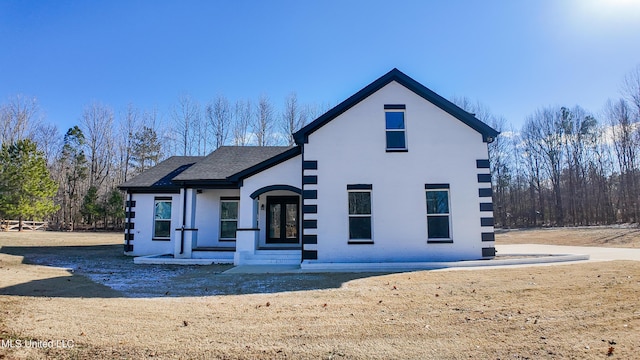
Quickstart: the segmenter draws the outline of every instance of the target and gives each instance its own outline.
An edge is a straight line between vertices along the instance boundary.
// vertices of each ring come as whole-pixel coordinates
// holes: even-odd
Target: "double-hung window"
[[[371,195],[372,185],[348,185],[348,201],[349,223],[349,243],[371,243],[372,239],[372,206]]]
[[[451,219],[449,193],[449,184],[428,184],[425,186],[426,192],[427,222],[428,236],[428,241],[433,242],[445,241],[450,243],[451,239]]]
[[[171,233],[171,204],[172,206],[171,198],[156,198],[154,201],[154,227],[153,238],[165,240],[166,239],[170,239]]]
[[[238,219],[238,213],[239,203],[238,199],[234,198],[228,199],[221,199],[220,222],[220,241],[236,241],[236,235]]]
[[[406,151],[407,149],[406,133],[405,114],[405,105],[385,105],[386,146],[386,150],[389,152],[398,151]]]

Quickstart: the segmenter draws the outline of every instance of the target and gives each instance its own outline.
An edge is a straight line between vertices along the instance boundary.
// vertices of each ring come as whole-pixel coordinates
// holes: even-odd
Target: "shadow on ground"
[[[220,274],[233,266],[229,265],[191,266],[177,265],[135,265],[132,258],[122,254],[122,245],[96,245],[89,246],[1,246],[0,253],[23,257],[22,264],[50,266],[70,269],[67,276],[61,276],[44,279],[29,279],[29,274],[24,274],[25,282],[17,285],[0,288],[0,295],[59,297],[102,297],[106,298],[121,297],[146,298],[151,297],[176,297],[274,293],[283,292],[338,288],[346,282],[361,278],[383,275],[383,273],[252,274]],[[17,265],[12,271],[21,271]]]
[[[96,283],[84,276],[78,275],[71,275],[69,276],[57,277],[45,279],[28,281],[28,282],[2,288],[0,288],[0,295],[28,296],[43,297],[96,298],[112,298],[123,297],[122,293],[114,290],[104,285]]]

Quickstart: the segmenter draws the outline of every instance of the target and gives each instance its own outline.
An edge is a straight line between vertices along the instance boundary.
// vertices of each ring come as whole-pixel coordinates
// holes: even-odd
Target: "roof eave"
[[[175,180],[172,182],[181,188],[187,187],[192,188],[198,187],[201,188],[205,188],[232,189],[239,188],[239,184],[237,182],[231,181],[224,179],[196,179],[194,180]]]
[[[180,193],[180,187],[176,186],[158,186],[154,187],[150,186],[149,187],[135,186],[119,186],[118,189],[131,193],[156,193],[160,194],[173,193]]]

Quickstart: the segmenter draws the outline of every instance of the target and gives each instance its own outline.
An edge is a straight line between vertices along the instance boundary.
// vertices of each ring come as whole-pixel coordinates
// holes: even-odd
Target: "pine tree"
[[[103,204],[105,219],[111,218],[112,223],[114,228],[118,227],[122,221],[125,217],[124,210],[124,197],[122,192],[116,188],[113,188],[107,195]],[[105,220],[105,229],[107,226],[107,220]]]
[[[93,225],[95,231],[95,223],[100,216],[105,212],[98,200],[98,191],[95,186],[91,186],[84,197],[83,203],[80,212],[84,219],[86,224]]]
[[[64,137],[64,144],[60,160],[64,174],[63,185],[63,197],[64,211],[66,214],[64,218],[69,230],[73,231],[76,220],[79,207],[79,196],[83,181],[88,177],[88,163],[83,148],[86,142],[83,132],[77,125],[68,130]]]
[[[53,199],[59,187],[51,177],[46,165],[46,161],[43,153],[37,150],[37,146],[33,141],[26,139],[10,144],[3,144],[0,153],[0,214],[5,217],[19,220],[19,230],[22,231],[22,222],[26,219],[40,219],[58,210],[58,206],[54,204]]]
[[[161,145],[158,139],[156,131],[152,128],[145,126],[142,129],[134,134],[132,154],[132,159],[135,163],[136,169],[141,172],[157,164],[160,158]]]

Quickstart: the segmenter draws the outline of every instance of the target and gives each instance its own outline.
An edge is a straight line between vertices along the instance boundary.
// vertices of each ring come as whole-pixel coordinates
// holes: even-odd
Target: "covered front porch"
[[[208,260],[215,259],[214,263],[254,264],[299,264],[301,260],[301,189],[290,185],[268,185],[250,192],[246,189],[201,189],[185,188],[181,190],[180,197],[182,203],[180,207],[182,224],[176,226],[174,259],[199,259]]]
[[[282,264],[301,264],[301,213],[301,189],[290,185],[269,185],[250,192],[243,191],[244,196],[241,200],[239,224],[237,230],[236,250],[234,260],[235,265]]]

